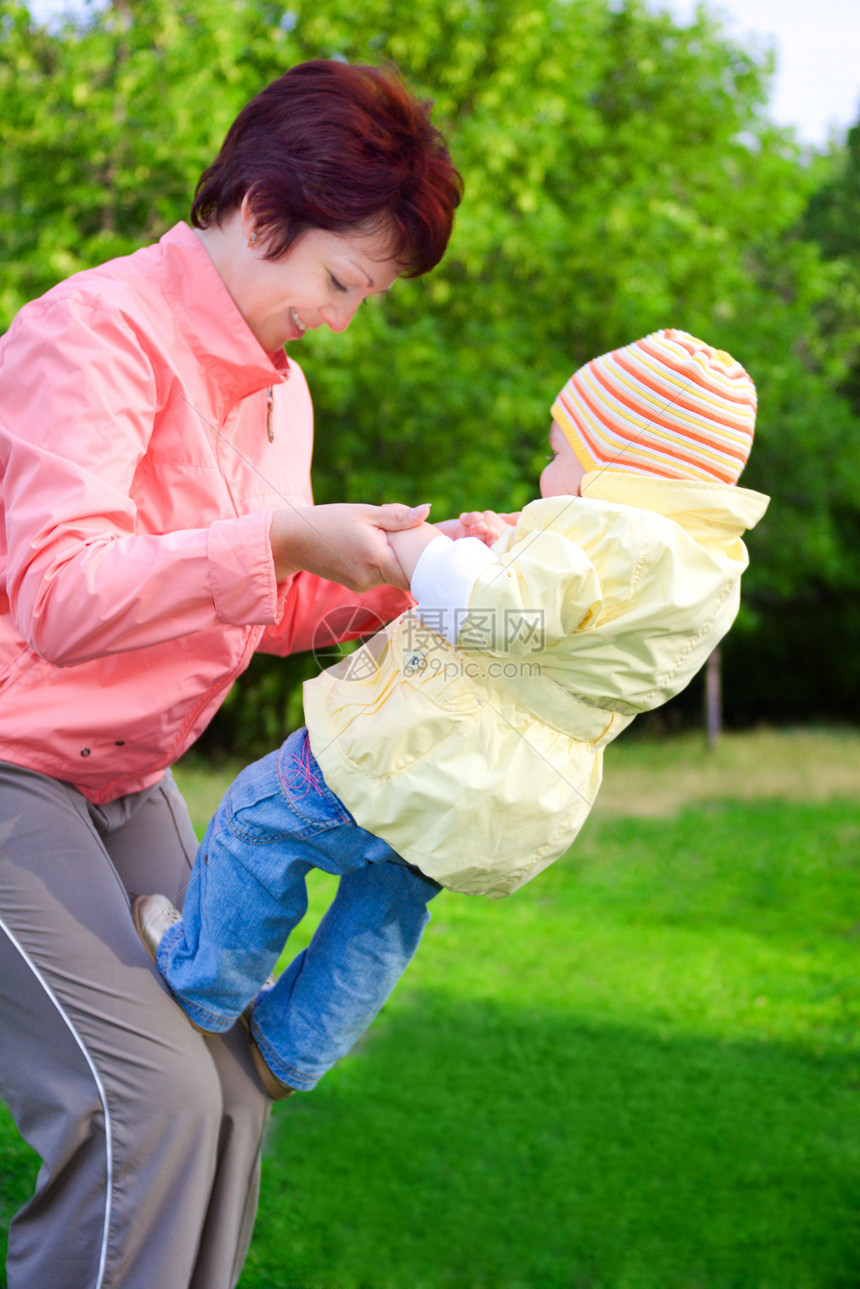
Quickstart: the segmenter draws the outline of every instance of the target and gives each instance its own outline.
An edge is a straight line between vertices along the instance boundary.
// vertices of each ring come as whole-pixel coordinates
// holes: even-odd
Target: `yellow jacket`
[[[731,626],[738,610],[740,578],[749,561],[741,535],[763,516],[769,498],[740,487],[594,472],[584,478],[581,498],[558,497],[532,502],[484,560],[455,631],[425,594],[417,594],[418,608],[401,616],[341,663],[304,685],[304,704],[310,743],[328,784],[363,827],[387,841],[402,857],[447,888],[502,897],[519,887],[567,850],[588,815],[601,782],[603,749],[639,712],[657,707],[684,688]]]

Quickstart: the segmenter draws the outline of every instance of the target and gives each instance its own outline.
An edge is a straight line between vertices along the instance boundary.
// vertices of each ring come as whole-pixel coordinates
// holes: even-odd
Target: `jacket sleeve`
[[[279,624],[266,628],[257,651],[282,655],[324,648],[336,642],[360,638],[373,633],[414,604],[410,595],[394,587],[383,586],[359,593],[305,571],[295,575],[287,585],[283,612]]]
[[[0,360],[0,470],[2,474],[6,601],[18,631],[34,651],[59,666],[152,645],[221,623],[273,623],[279,618],[284,598],[275,581],[269,541],[271,511],[218,521],[209,527],[155,535],[137,532],[131,485],[151,438],[159,395],[149,360],[127,322],[118,314],[72,296],[31,306],[17,319],[3,344]]]
[[[416,568],[412,586],[423,622],[461,647],[496,654],[532,653],[589,626],[604,607],[600,581],[594,565],[585,550],[558,531],[531,531],[500,555],[488,550],[476,539],[466,538],[444,547],[438,539],[425,549]]]

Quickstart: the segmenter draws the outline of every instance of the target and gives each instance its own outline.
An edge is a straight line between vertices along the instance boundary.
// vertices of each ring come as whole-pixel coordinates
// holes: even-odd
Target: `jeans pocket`
[[[278,753],[277,773],[280,791],[284,802],[295,818],[294,836],[306,837],[354,822],[352,815],[325,782],[322,772],[311,750],[306,729],[301,729],[289,737]]]

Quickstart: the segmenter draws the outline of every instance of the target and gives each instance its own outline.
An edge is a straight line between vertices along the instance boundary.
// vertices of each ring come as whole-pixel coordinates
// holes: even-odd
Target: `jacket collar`
[[[205,369],[212,374],[228,403],[232,404],[258,390],[282,383],[290,376],[290,364],[283,349],[271,356],[263,350],[233,301],[203,244],[187,224],[182,221],[160,238],[159,247],[161,253],[158,270],[164,295],[181,318],[184,332],[191,348]]]
[[[770,498],[753,490],[706,481],[669,480],[640,474],[603,471],[593,471],[584,476],[581,486],[582,498],[610,501],[653,511],[673,520],[697,538],[714,536],[717,529],[726,537],[736,537],[755,526],[766,511]]]

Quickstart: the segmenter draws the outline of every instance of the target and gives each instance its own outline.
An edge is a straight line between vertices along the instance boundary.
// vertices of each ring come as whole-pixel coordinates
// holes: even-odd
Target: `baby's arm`
[[[417,602],[417,612],[428,627],[446,637],[451,644],[456,644],[458,631],[476,581],[488,567],[498,565],[498,557],[479,539],[469,536],[453,539],[435,525],[423,524],[414,528],[388,534],[392,548],[409,580],[411,592]]]
[[[425,548],[434,540],[442,536],[438,527],[428,523],[423,523],[413,528],[387,534],[389,544],[397,558],[407,579],[411,583],[415,567]]]
[[[595,620],[602,607],[601,580],[586,551],[563,532],[539,528],[528,531],[521,540],[509,545],[506,535],[515,531],[506,525],[505,534],[491,549],[475,536],[449,542],[443,535],[427,542],[410,574],[410,589],[417,602],[416,611],[428,627],[445,637],[450,644],[495,654],[532,652],[582,630]],[[465,628],[469,639],[460,641]]]
[[[422,553],[434,538],[441,536],[454,540],[470,537],[476,537],[487,546],[492,546],[507,526],[515,526],[520,514],[499,514],[489,510],[465,512],[456,520],[447,520],[435,525],[426,523],[401,531],[387,533],[389,544],[397,557],[406,578],[411,582],[415,567]]]
[[[507,556],[490,549],[477,534],[453,541],[436,526],[426,524],[386,535],[409,581],[417,612],[426,625],[456,646],[465,621],[474,610],[478,623],[491,624],[485,647],[491,652],[515,652],[535,649],[535,631],[543,644],[572,634],[594,619],[602,604],[600,581],[590,560],[582,549],[560,532],[536,530]],[[507,530],[510,519],[483,512],[467,512],[460,519],[482,522],[498,521]],[[469,648],[482,650],[482,631],[480,627],[470,631]],[[525,629],[518,634],[512,630],[517,623]]]

